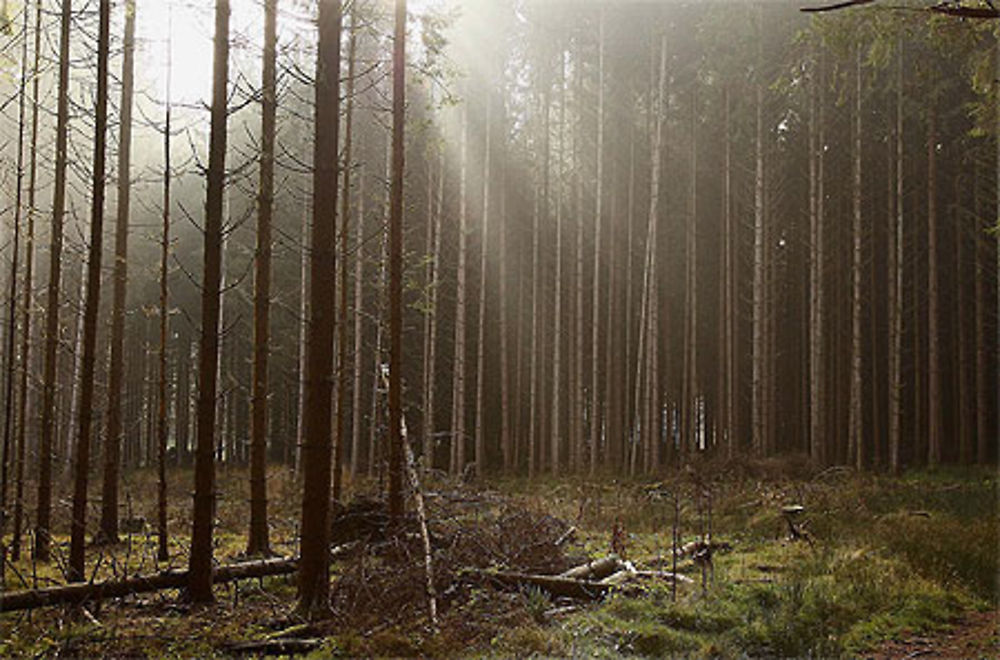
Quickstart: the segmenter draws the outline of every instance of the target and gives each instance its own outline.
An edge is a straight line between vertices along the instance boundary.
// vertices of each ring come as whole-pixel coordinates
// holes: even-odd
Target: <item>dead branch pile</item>
[[[572,564],[565,554],[563,536],[571,526],[555,517],[510,504],[497,505],[487,494],[477,506],[473,495],[464,493],[462,498],[430,497],[429,528],[433,552],[435,589],[442,611],[463,600],[482,582],[470,576],[469,570],[495,569],[528,573],[558,574]],[[424,571],[424,549],[414,521],[408,520],[397,526],[377,525],[377,533],[367,534],[362,541],[363,550],[342,563],[332,593],[333,607],[346,619],[362,625],[366,622],[388,623],[425,617],[426,583]],[[346,511],[354,511],[353,518],[339,518],[362,530],[371,531],[368,523],[358,524],[359,519],[381,523],[383,513],[369,503],[363,517],[359,512],[361,505],[349,505]],[[343,530],[336,534],[341,542],[349,540]]]

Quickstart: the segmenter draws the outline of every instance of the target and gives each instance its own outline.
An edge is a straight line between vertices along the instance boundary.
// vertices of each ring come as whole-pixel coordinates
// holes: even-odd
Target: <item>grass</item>
[[[995,608],[1000,600],[996,476],[978,469],[917,472],[894,478],[838,471],[804,479],[800,467],[723,465],[701,467],[712,479],[713,537],[733,542],[733,551],[716,556],[713,584],[703,594],[696,568],[683,568],[695,581],[679,589],[676,602],[667,583],[651,581],[619,590],[604,601],[566,614],[550,615],[559,604],[540,591],[506,595],[485,588],[442,608],[442,632],[434,636],[417,620],[361,630],[334,629],[314,657],[393,656],[546,656],[735,658],[748,656],[834,657],[860,654],[887,639],[939,630],[971,611]],[[218,588],[218,604],[194,615],[167,593],[124,603],[110,603],[94,613],[101,626],[58,610],[0,617],[0,656],[102,653],[102,648],[161,657],[214,656],[224,641],[260,638],[293,621],[294,579],[278,578]],[[626,556],[641,567],[668,567],[674,493],[681,500],[680,530],[685,541],[696,537],[706,523],[707,502],[695,503],[690,479],[676,475],[657,482],[506,479],[489,484],[508,501],[561,518],[579,529],[574,551],[581,559],[607,554],[614,526],[625,529]],[[246,523],[245,473],[221,472],[216,555],[220,561],[238,557],[244,550]],[[277,552],[294,553],[298,512],[295,482],[278,469],[271,476],[272,541]],[[124,547],[89,550],[92,567],[101,557],[97,578],[154,570],[155,536],[138,535],[126,557]],[[172,474],[170,519],[174,565],[186,566],[189,473]],[[787,541],[780,506],[801,503],[816,545]],[[16,567],[25,577],[37,572],[40,584],[63,581],[58,563],[32,565],[26,557]],[[151,521],[154,504],[143,499],[153,475],[137,474],[130,483],[137,511]],[[62,554],[66,530],[56,529],[57,547]]]

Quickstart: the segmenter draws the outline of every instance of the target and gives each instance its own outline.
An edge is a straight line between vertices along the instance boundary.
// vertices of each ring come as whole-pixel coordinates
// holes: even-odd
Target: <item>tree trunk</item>
[[[278,0],[266,0],[264,7],[264,46],[262,68],[262,108],[261,143],[254,285],[253,356],[251,402],[250,509],[247,555],[266,555],[270,552],[268,527],[266,474],[267,468],[267,455],[269,380],[268,376],[270,299],[272,247],[272,221],[274,198],[274,173],[276,106],[276,45]]]
[[[862,470],[864,462],[862,400],[862,300],[862,98],[862,48],[858,43],[855,54],[855,87],[853,115],[853,224],[851,328],[851,369],[848,432],[849,460],[853,459],[857,469]]]
[[[481,478],[485,467],[485,421],[484,417],[485,353],[485,341],[487,274],[489,238],[491,156],[491,91],[487,91],[485,118],[485,137],[483,182],[484,180],[480,257],[480,282],[478,306],[478,322],[476,368],[477,379],[476,386],[475,473],[477,478]]]
[[[889,376],[888,399],[888,440],[889,466],[891,474],[898,474],[900,468],[899,457],[902,417],[902,353],[903,331],[903,263],[904,248],[903,237],[903,110],[902,106],[903,92],[903,71],[902,40],[897,42],[897,58],[895,76],[896,94],[895,137],[895,218],[890,218],[889,237],[888,289],[889,307]]]
[[[338,382],[337,393],[336,422],[333,467],[333,499],[340,501],[342,493],[343,461],[343,447],[346,434],[346,417],[348,378],[347,364],[348,314],[348,261],[350,225],[350,195],[352,162],[353,130],[353,113],[355,66],[355,58],[358,28],[357,21],[357,5],[351,4],[351,23],[348,50],[348,60],[343,173],[341,197],[341,247],[339,276],[340,310],[339,317],[337,375]]]
[[[753,368],[752,379],[753,453],[758,456],[763,456],[766,450],[765,433],[766,396],[765,357],[766,338],[765,334],[766,284],[764,206],[763,106],[764,98],[763,81],[758,81],[755,86],[756,119],[755,140],[754,211],[753,302],[753,341],[752,352]]]
[[[73,509],[71,525],[71,541],[68,580],[72,582],[84,580],[85,544],[88,493],[87,488],[90,464],[90,447],[92,432],[97,319],[100,293],[105,185],[109,46],[110,36],[110,0],[101,0],[99,7],[99,28],[97,62],[97,84],[90,234],[83,333],[82,364],[79,405],[79,422],[76,451]]]
[[[596,163],[593,269],[592,287],[591,365],[591,396],[589,420],[590,424],[589,475],[594,476],[597,466],[602,430],[601,400],[599,394],[600,360],[600,313],[601,234],[602,230],[604,161],[605,69],[605,11],[602,4],[600,11],[599,20],[597,112]]]
[[[229,0],[216,0],[211,120],[207,195],[204,231],[204,261],[201,309],[201,332],[199,356],[199,375],[193,516],[189,571],[188,596],[195,602],[209,602],[213,601],[212,588],[213,538],[215,499],[214,443],[216,428],[216,400],[218,381],[219,349],[220,294],[222,267],[223,212],[227,131],[227,102],[230,5]]]
[[[354,328],[352,430],[351,474],[353,478],[360,474],[361,436],[361,417],[363,323],[363,291],[365,208],[365,175],[363,165],[359,171],[358,218],[356,234],[354,272]]]
[[[333,348],[336,308],[335,290],[328,283],[334,282],[336,275],[336,220],[338,187],[330,184],[337,181],[337,160],[339,125],[341,10],[340,0],[321,0],[319,7],[315,102],[315,137],[313,175],[312,245],[310,265],[310,317],[307,350],[307,369],[304,443],[301,450],[304,479],[301,515],[301,558],[298,577],[299,594],[298,611],[309,619],[329,616],[329,555],[328,551],[331,463]]]
[[[697,143],[696,139],[697,123],[697,94],[693,92],[691,110],[690,178],[687,222],[685,224],[685,285],[684,378],[682,390],[681,427],[681,454],[700,450],[698,403],[697,328],[697,243],[696,233],[697,213]]]
[[[403,313],[402,296],[403,208],[405,153],[405,64],[406,0],[396,0],[393,53],[392,177],[391,182],[391,201],[389,231],[390,263],[390,356],[389,379],[389,484],[388,501],[390,515],[396,518],[402,517],[404,508],[403,489],[403,464],[402,371],[402,317]]]
[[[467,237],[468,218],[467,213],[467,187],[469,126],[468,109],[469,99],[463,101],[460,156],[458,258],[456,277],[456,297],[454,337],[454,352],[452,394],[452,418],[451,422],[452,434],[449,470],[452,475],[459,475],[465,467],[465,388],[466,316],[467,302],[466,279]]]
[[[57,351],[59,340],[59,305],[64,218],[66,201],[66,181],[68,118],[68,96],[71,18],[72,14],[72,0],[63,0],[61,8],[59,70],[57,101],[57,116],[52,223],[50,235],[49,264],[49,277],[47,291],[41,427],[35,542],[35,558],[40,561],[48,561],[50,556],[50,532],[52,501],[52,476],[53,440],[56,414],[55,410]]]
[[[124,366],[124,322],[127,282],[128,230],[130,210],[130,163],[135,34],[135,1],[128,0],[125,9],[125,30],[120,111],[121,117],[118,162],[118,182],[113,281],[107,424],[104,441],[101,516],[99,539],[113,544],[118,538],[118,505],[122,426],[122,401]]]
[[[166,471],[166,449],[168,432],[167,413],[167,350],[169,319],[168,297],[169,293],[169,275],[168,262],[170,246],[171,158],[170,144],[171,140],[171,114],[170,75],[172,71],[171,58],[168,54],[167,63],[166,102],[164,132],[164,152],[162,230],[160,272],[159,328],[157,433],[158,465],[158,559],[166,562],[169,558],[167,543],[167,494]],[[171,39],[168,38],[168,53],[171,45]]]
[[[930,103],[927,142],[927,194],[928,268],[927,282],[928,292],[928,369],[929,437],[927,459],[929,466],[933,467],[940,463],[942,455],[943,417],[941,393],[940,333],[937,222],[937,198],[936,194],[937,174],[936,158],[937,142],[937,129],[935,104],[932,97]]]
[[[32,298],[34,275],[35,203],[37,184],[37,157],[39,98],[39,70],[41,35],[42,2],[38,0],[36,4],[32,72],[32,110],[27,211],[27,230],[25,246],[25,264],[21,312],[22,320],[22,329],[17,407],[14,477],[15,485],[11,559],[18,562],[21,552],[21,533],[24,511],[23,495],[28,417],[27,413],[29,393],[28,382],[32,326]]]
[[[23,8],[23,23],[20,74],[18,94],[18,123],[16,157],[16,173],[11,265],[9,276],[8,316],[5,340],[6,366],[4,373],[4,423],[2,449],[0,460],[0,509],[3,513],[0,519],[0,551],[5,552],[2,540],[6,525],[10,474],[9,469],[12,457],[13,413],[15,406],[14,397],[14,383],[16,364],[14,349],[17,326],[17,288],[22,210],[22,195],[24,172],[24,142],[28,64],[29,8],[26,2]],[[0,577],[3,572],[0,566]]]

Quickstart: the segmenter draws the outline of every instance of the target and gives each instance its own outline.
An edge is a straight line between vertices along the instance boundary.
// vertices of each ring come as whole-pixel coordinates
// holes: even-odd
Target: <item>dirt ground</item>
[[[982,658],[1000,658],[1000,612],[994,610],[970,614],[946,631],[929,635],[907,635],[884,643],[874,652],[866,656],[874,660],[882,660],[912,658],[938,658],[959,659]]]

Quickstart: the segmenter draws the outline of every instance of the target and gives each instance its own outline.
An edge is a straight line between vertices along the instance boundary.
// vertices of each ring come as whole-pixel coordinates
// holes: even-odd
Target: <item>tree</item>
[[[852,194],[853,208],[852,239],[853,243],[851,273],[852,279],[850,381],[848,433],[849,437],[849,459],[853,458],[857,468],[862,470],[864,460],[862,404],[862,272],[862,80],[862,48],[859,42],[855,47],[855,82],[852,130],[853,136],[853,165]]]
[[[97,319],[100,293],[105,185],[109,46],[110,38],[110,0],[101,0],[99,7],[99,26],[97,64],[97,102],[95,124],[90,233],[88,259],[86,297],[84,317],[78,436],[77,437],[69,573],[69,581],[84,581],[85,539],[88,495],[87,488],[90,463],[89,458],[92,432]]]
[[[301,519],[301,556],[298,575],[298,609],[303,616],[315,619],[329,615],[329,520],[331,465],[333,346],[336,312],[335,289],[327,284],[336,280],[336,222],[338,187],[330,184],[338,179],[337,153],[339,136],[341,7],[340,0],[320,0],[318,19],[319,32],[315,87],[315,138],[314,143],[310,277],[310,315],[307,344],[304,442],[301,448],[304,480]]]
[[[266,479],[269,381],[268,376],[270,289],[271,291],[272,222],[274,195],[274,166],[276,107],[276,80],[277,0],[266,0],[265,5],[263,70],[262,75],[262,121],[254,286],[254,337],[251,405],[252,425],[250,472],[250,518],[247,551],[247,555],[266,555],[270,553],[267,518],[267,496]]]
[[[23,495],[26,454],[28,383],[32,327],[32,300],[34,268],[35,218],[36,213],[38,124],[39,108],[39,68],[42,14],[42,4],[40,0],[36,2],[32,73],[32,114],[30,134],[30,156],[27,205],[27,226],[25,246],[25,264],[21,310],[22,328],[16,426],[14,476],[15,486],[11,557],[15,562],[20,558],[22,521],[24,508]]]
[[[465,466],[465,377],[467,298],[466,274],[468,218],[468,181],[469,99],[462,106],[462,117],[460,158],[458,251],[454,337],[454,349],[452,391],[452,434],[449,472],[454,475],[460,474]]]
[[[351,211],[350,204],[351,172],[352,168],[353,122],[357,38],[358,26],[358,10],[356,4],[351,4],[351,21],[348,57],[344,151],[344,160],[341,199],[341,219],[342,225],[340,235],[341,247],[339,277],[340,297],[340,328],[338,334],[338,373],[336,435],[334,452],[333,495],[334,500],[340,500],[342,488],[343,456],[343,447],[345,438],[348,377],[347,364],[348,292],[348,266],[347,257],[349,249],[350,217]]]
[[[42,399],[35,540],[35,557],[40,561],[48,561],[50,556],[50,529],[51,525],[53,436],[55,431],[55,410],[57,351],[59,340],[59,306],[64,217],[66,202],[66,178],[68,123],[68,100],[70,31],[72,11],[72,0],[63,0],[61,7],[59,66],[55,160],[55,178],[53,186],[53,204],[49,254],[49,278],[47,286],[44,359],[42,381],[43,390]]]
[[[389,375],[389,489],[388,498],[390,515],[398,519],[403,515],[403,438],[401,393],[402,387],[402,265],[404,159],[405,95],[405,62],[406,0],[396,0],[395,11],[393,55],[392,154],[392,170],[389,229],[389,258],[390,346]]]
[[[118,509],[119,475],[121,459],[122,411],[122,396],[124,368],[124,321],[127,284],[128,240],[130,205],[130,162],[132,119],[132,103],[134,82],[135,0],[128,0],[125,5],[125,33],[123,47],[120,131],[118,161],[117,209],[115,231],[115,254],[114,258],[108,399],[106,435],[103,446],[103,468],[101,516],[98,538],[108,542],[116,542],[118,538]]]
[[[168,405],[167,378],[167,349],[169,322],[169,273],[168,262],[170,250],[171,184],[171,101],[170,94],[171,58],[168,54],[165,105],[165,118],[163,135],[164,147],[162,230],[160,251],[158,375],[157,384],[157,435],[158,501],[157,519],[158,539],[158,560],[168,561],[166,452],[168,431],[167,409]],[[168,38],[167,53],[172,46]]]
[[[194,498],[189,569],[188,596],[194,603],[212,602],[212,578],[215,490],[214,452],[219,354],[220,293],[222,270],[223,212],[227,131],[227,103],[230,5],[229,0],[216,0],[213,63],[213,76],[207,192],[204,231],[204,254],[201,303],[201,330],[199,356],[199,384],[197,410]]]

